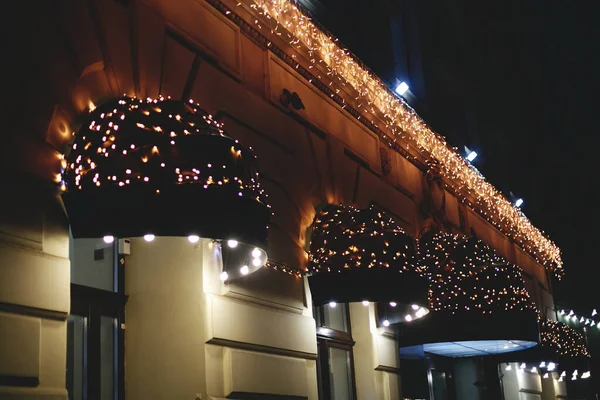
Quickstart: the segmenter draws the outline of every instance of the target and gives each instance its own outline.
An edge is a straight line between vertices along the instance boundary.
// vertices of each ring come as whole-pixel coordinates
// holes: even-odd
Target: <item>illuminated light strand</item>
[[[375,268],[396,270],[400,273],[415,272],[420,275],[425,275],[425,270],[419,265],[413,238],[406,234],[396,222],[386,213],[372,206],[367,209],[358,209],[351,206],[337,206],[329,205],[319,212],[313,221],[309,257],[309,271],[314,274],[319,273],[338,273],[344,270],[360,268],[365,269]]]
[[[547,319],[540,324],[541,342],[542,347],[548,348],[554,352],[559,356],[590,358],[591,356],[586,346],[584,336],[564,323]]]
[[[311,60],[311,68],[324,68],[328,78],[336,78],[341,85],[353,88],[357,93],[357,100],[361,101],[359,107],[365,112],[385,121],[385,126],[391,133],[390,138],[392,143],[403,140],[427,157],[438,161],[445,177],[460,191],[464,190],[475,198],[475,205],[486,218],[508,236],[512,238],[549,270],[554,272],[559,279],[563,276],[563,268],[560,249],[527,219],[525,215],[509,201],[474,168],[453,149],[448,146],[443,137],[431,130],[421,118],[389,89],[383,82],[360,63],[347,51],[341,48],[333,37],[318,27],[294,4],[288,0],[255,0],[251,7],[267,19],[268,29],[279,36],[286,33],[292,46],[302,51],[306,50]],[[258,18],[255,23],[259,29],[264,28]],[[289,33],[281,32],[280,27],[285,28]]]
[[[522,311],[529,310],[536,311],[535,306],[526,288],[520,269],[516,266],[509,264],[481,241],[458,234],[435,233],[431,238],[422,241],[418,247],[421,261],[428,270],[430,278],[429,296],[430,308],[434,311],[448,311],[453,313],[465,311],[478,311],[484,314],[491,314],[496,311],[518,310]]]
[[[177,165],[178,157],[174,155],[176,139],[180,136],[197,135],[215,135],[226,136],[220,123],[191,100],[184,105],[163,97],[147,100],[124,96],[112,105],[95,106],[90,111],[90,120],[78,131],[66,164],[61,187],[63,191],[100,187],[125,187],[130,186],[143,187],[159,197],[165,185],[202,185],[203,189],[231,191],[236,196],[246,196],[268,205],[266,201],[267,195],[258,180],[258,172],[248,174],[240,168],[210,162],[184,167]],[[255,158],[248,149],[243,148],[236,139],[231,147],[231,156],[235,163],[245,157]],[[106,164],[105,158],[116,159],[109,164],[120,167],[103,168]]]
[[[307,270],[300,270],[289,266],[283,263],[277,262],[276,262],[269,260],[266,264],[265,266],[277,271],[285,273],[289,275],[290,275],[301,278],[307,274]]]
[[[596,320],[595,318],[598,318],[598,314],[595,308],[590,317],[585,317],[580,313],[576,313],[571,309],[567,314],[567,310],[561,309],[558,313],[559,318],[564,318],[568,322],[572,322],[576,324],[589,325],[590,327],[594,326],[600,329],[600,320]]]

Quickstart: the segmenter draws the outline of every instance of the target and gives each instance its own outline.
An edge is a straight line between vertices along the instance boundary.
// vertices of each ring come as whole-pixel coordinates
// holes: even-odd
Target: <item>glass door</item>
[[[123,353],[122,349],[124,340],[121,322],[123,317],[125,297],[117,293],[79,285],[71,284],[71,314],[68,319],[67,350],[67,372],[66,381],[70,400],[116,400],[124,398],[123,371]]]

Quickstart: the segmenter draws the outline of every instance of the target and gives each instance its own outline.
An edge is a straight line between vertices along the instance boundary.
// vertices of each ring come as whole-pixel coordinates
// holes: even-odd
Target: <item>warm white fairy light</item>
[[[240,268],[240,271],[242,275],[247,275],[249,272],[249,267],[246,265],[245,265]]]
[[[188,235],[188,240],[192,243],[197,243],[199,240],[200,239],[199,236],[195,235],[190,235],[189,237]]]
[[[145,241],[150,242],[154,240],[155,239],[155,235],[153,234],[145,234],[147,235],[143,235],[145,236],[143,237]]]
[[[255,9],[267,19],[266,23],[256,19],[255,24],[260,30],[263,26],[280,37],[287,37],[290,44],[311,58],[313,72],[324,67],[327,76],[336,78],[340,85],[354,89],[363,112],[370,114],[368,118],[382,120],[389,134],[390,143],[405,142],[409,148],[416,148],[422,156],[438,162],[448,183],[464,194],[463,202],[472,197],[475,206],[490,222],[514,239],[540,262],[550,269],[555,270],[558,276],[562,276],[562,262],[560,249],[529,221],[523,213],[509,201],[474,168],[436,133],[407,105],[392,92],[383,81],[366,69],[351,55],[337,44],[337,40],[319,28],[291,0],[255,0],[251,7]],[[283,32],[282,26],[288,32]]]

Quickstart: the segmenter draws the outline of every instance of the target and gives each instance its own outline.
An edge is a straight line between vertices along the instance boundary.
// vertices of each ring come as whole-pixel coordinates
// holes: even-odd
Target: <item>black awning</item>
[[[424,266],[428,268],[430,275],[429,301],[431,311],[427,317],[404,326],[399,331],[400,347],[423,346],[424,351],[453,357],[505,353],[529,348],[539,343],[539,331],[535,306],[527,291],[519,268],[507,262],[480,240],[462,235],[434,234],[423,238],[419,244],[419,252]]]
[[[400,227],[386,212],[378,210],[373,206],[366,209],[358,209],[348,206],[328,205],[317,214],[313,223],[309,259],[309,282],[314,304],[321,305],[330,302],[357,302],[361,301],[384,302],[394,302],[405,304],[417,304],[427,307],[427,278],[424,270],[419,265],[414,240],[411,236],[404,232]]]
[[[87,115],[78,132],[64,166],[63,197],[74,237],[102,237],[107,235],[121,237],[135,237],[151,234],[158,236],[197,236],[217,239],[236,240],[266,249],[267,229],[270,214],[254,163],[252,152],[224,133],[220,124],[195,104],[166,99],[146,100],[124,97],[103,104]]]

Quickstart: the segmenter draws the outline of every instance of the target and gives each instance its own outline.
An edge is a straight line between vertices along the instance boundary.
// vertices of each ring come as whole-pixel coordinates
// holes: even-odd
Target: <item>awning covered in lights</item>
[[[508,263],[480,240],[463,236],[442,233],[425,236],[418,245],[422,263],[428,268],[430,275],[429,303],[431,311],[427,318],[407,324],[398,332],[402,355],[409,356],[428,352],[451,357],[478,356],[510,352],[534,347],[540,341],[535,307],[527,291],[519,268]]]
[[[517,362],[525,368],[534,366],[541,371],[569,371],[569,376],[574,370],[585,371],[590,369],[589,361],[591,356],[587,348],[585,338],[581,333],[564,323],[552,320],[545,320],[540,323],[540,331],[541,341],[540,345],[534,348],[504,356],[502,360],[507,362],[512,361]]]
[[[122,97],[97,107],[86,116],[74,139],[71,150],[64,163],[63,198],[74,238],[163,236],[202,237],[247,244],[250,253],[260,254],[261,265],[266,261],[267,231],[270,213],[254,162],[252,151],[225,134],[218,122],[192,102],[185,102],[161,98],[156,100]],[[248,271],[255,269],[251,254]]]
[[[372,206],[365,209],[359,209],[349,206],[326,205],[315,217],[312,228],[309,262],[309,282],[314,304],[321,305],[331,302],[355,302],[366,301],[427,306],[427,279],[423,268],[419,267],[414,240],[411,236],[405,233],[389,214]]]

